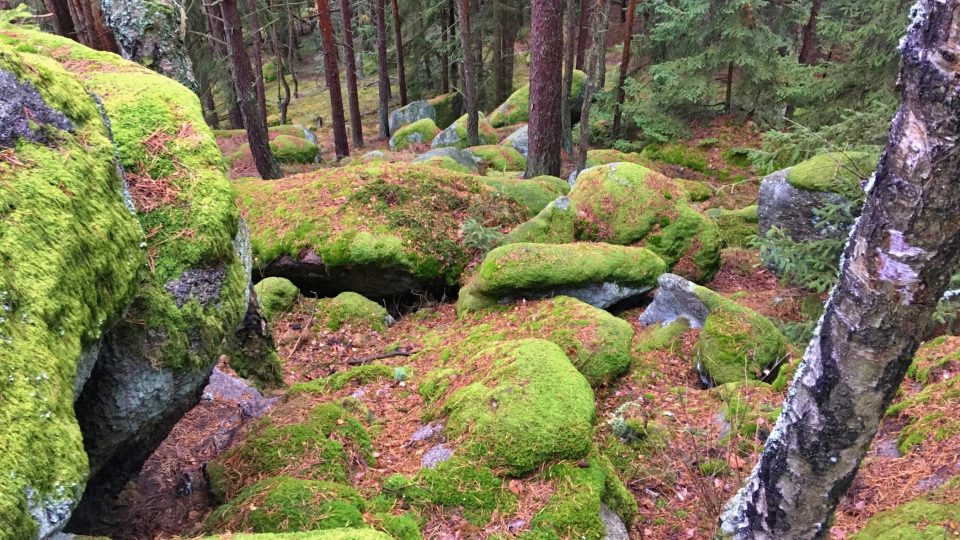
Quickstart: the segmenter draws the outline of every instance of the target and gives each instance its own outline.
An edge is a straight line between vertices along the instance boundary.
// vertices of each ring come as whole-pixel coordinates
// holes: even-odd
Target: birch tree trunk
[[[827,538],[834,510],[850,485],[887,409],[899,386],[924,333],[925,326],[960,259],[960,222],[957,218],[957,202],[960,198],[960,7],[960,0],[920,0],[912,10],[912,23],[901,46],[902,66],[899,81],[901,103],[892,125],[890,138],[876,173],[867,189],[867,200],[845,250],[841,274],[786,401],[784,409],[747,484],[728,505],[720,521],[719,538],[754,539],[790,539]]]
[[[325,78],[330,98],[331,110],[331,126],[333,130],[336,159],[339,160],[349,155],[349,148],[347,138],[345,117],[343,107],[342,92],[339,73],[336,44],[329,7],[328,0],[316,0],[318,16],[318,24],[323,45],[324,67]]]
[[[542,175],[561,176],[561,114],[569,114],[568,104],[561,104],[563,42],[562,38],[563,0],[531,0],[531,13],[530,50],[531,57],[529,101],[528,144],[528,157],[525,178],[531,178]]]
[[[467,117],[467,140],[469,146],[479,146],[479,117],[476,72],[476,56],[474,52],[470,17],[471,13],[470,6],[470,0],[457,0],[456,4],[459,21],[459,31],[461,44],[463,67],[463,91]]]
[[[243,118],[243,123],[247,133],[248,143],[258,171],[263,179],[277,179],[283,176],[270,148],[267,128],[257,103],[257,96],[254,78],[249,58],[245,48],[236,0],[219,0],[226,39],[226,46],[230,61],[236,96]]]

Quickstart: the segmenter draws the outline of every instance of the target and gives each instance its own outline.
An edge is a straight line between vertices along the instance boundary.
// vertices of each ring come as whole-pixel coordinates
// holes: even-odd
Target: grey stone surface
[[[424,453],[421,460],[421,468],[434,468],[441,463],[449,460],[453,455],[453,451],[445,446],[444,444],[440,444],[431,448]]]
[[[691,328],[702,328],[709,313],[708,307],[693,293],[695,285],[691,282],[679,276],[670,273],[661,275],[658,279],[658,288],[655,294],[654,300],[641,315],[639,319],[642,325],[651,325],[657,323],[666,326],[678,318],[686,318],[690,323]]]
[[[388,122],[390,133],[394,133],[401,127],[425,118],[436,120],[436,110],[430,103],[424,100],[412,102],[405,106],[395,110],[390,114]]]
[[[501,143],[502,146],[512,147],[525,157],[528,157],[528,126],[524,125],[505,138]]]
[[[74,130],[72,122],[66,115],[46,104],[39,92],[30,82],[20,80],[12,73],[0,68],[0,148],[11,147],[21,138],[45,144],[53,143],[48,137],[47,129],[52,128],[68,131]]]
[[[411,145],[416,144],[422,144],[424,143],[422,134],[418,132],[413,132],[406,135],[406,142]],[[401,142],[398,138],[398,134],[395,132],[388,142],[389,147],[392,151],[396,151],[398,146]]]
[[[410,438],[410,442],[421,442],[429,439],[442,432],[444,425],[441,423],[434,424],[433,422],[418,429]]]
[[[828,204],[840,204],[848,202],[846,198],[835,193],[804,190],[793,187],[787,179],[790,169],[784,169],[766,176],[761,183],[758,206],[760,237],[764,237],[772,226],[776,226],[794,241],[803,242],[848,234],[848,229],[841,230],[831,227],[817,227],[821,220],[816,215],[815,210],[822,208]]]
[[[387,155],[382,151],[378,150],[374,150],[364,154],[361,158],[364,161],[368,161],[385,160]]]
[[[556,296],[566,296],[575,298],[600,309],[607,309],[618,303],[643,294],[650,290],[649,288],[638,288],[626,287],[616,283],[608,283],[591,284],[579,287],[567,288],[558,288],[548,291],[532,293],[521,298],[546,298]],[[520,297],[508,296],[500,299],[499,303],[506,304],[513,303],[521,299]]]
[[[617,514],[604,504],[600,505],[600,515],[605,527],[605,533],[604,540],[630,540],[626,526]]]
[[[431,146],[434,149],[446,147],[454,147],[459,145],[462,140],[457,130],[456,122],[440,132],[432,141]]]
[[[478,171],[477,159],[471,152],[453,147],[445,147],[441,148],[434,148],[417,157],[412,161],[417,162],[424,161],[435,158],[449,157],[453,159],[459,164],[469,169],[474,172]]]

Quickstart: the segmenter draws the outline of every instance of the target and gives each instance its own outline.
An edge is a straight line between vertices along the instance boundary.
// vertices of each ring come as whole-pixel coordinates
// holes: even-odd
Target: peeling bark
[[[728,505],[720,521],[719,538],[754,539],[799,539],[827,537],[835,508],[850,485],[921,340],[932,313],[960,259],[960,220],[956,220],[956,202],[960,197],[960,84],[960,0],[920,0],[912,10],[912,24],[901,46],[902,66],[899,80],[901,103],[892,125],[890,138],[875,176],[870,183],[866,203],[845,250],[841,274],[790,391],[782,413],[747,484]]]

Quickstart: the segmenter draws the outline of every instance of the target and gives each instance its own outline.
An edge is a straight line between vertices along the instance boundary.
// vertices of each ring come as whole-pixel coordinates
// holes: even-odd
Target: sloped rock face
[[[516,130],[503,140],[500,144],[518,151],[525,159],[528,155],[529,140],[528,137],[528,126],[524,125],[524,126]]]
[[[6,42],[29,44],[30,54],[0,44],[0,64],[4,84],[17,91],[19,105],[0,112],[13,121],[4,136],[4,146],[15,141],[11,160],[0,163],[0,266],[13,262],[12,271],[0,271],[0,297],[8,314],[0,317],[0,364],[5,373],[0,391],[13,399],[0,401],[0,438],[9,443],[0,457],[0,468],[11,473],[0,481],[0,538],[44,538],[63,528],[72,514],[77,532],[96,521],[97,505],[136,471],[181,415],[195,404],[228,335],[232,335],[247,309],[251,265],[250,248],[215,141],[203,120],[197,97],[175,82],[109,53],[94,52],[67,39],[1,23]],[[17,111],[26,111],[34,123],[18,122]],[[86,489],[81,508],[74,511]]]
[[[454,147],[459,148],[465,148],[469,146],[467,138],[467,115],[463,115],[448,127],[444,129],[432,139],[432,148]],[[482,114],[480,116],[478,126],[478,133],[480,144],[487,145],[497,144],[499,140],[497,133]]]

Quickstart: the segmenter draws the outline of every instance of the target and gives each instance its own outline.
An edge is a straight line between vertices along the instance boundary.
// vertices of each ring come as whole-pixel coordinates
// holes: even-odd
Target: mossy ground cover
[[[338,330],[345,325],[358,329],[363,328],[383,332],[386,328],[389,317],[386,309],[381,305],[354,292],[344,292],[333,298],[316,300],[316,315],[319,323],[325,325],[332,330]]]
[[[434,147],[449,146],[454,146],[458,148],[465,148],[469,146],[467,135],[467,128],[468,116],[465,114],[459,118],[447,129],[455,131],[456,135],[456,139],[455,143],[438,145],[439,141],[435,140]],[[499,136],[496,131],[489,123],[481,113],[478,124],[478,134],[480,145],[497,145],[499,142]]]
[[[240,205],[251,227],[254,253],[262,265],[285,254],[294,256],[309,248],[322,257],[327,268],[369,265],[406,271],[424,280],[440,280],[453,285],[469,261],[470,253],[457,237],[461,224],[471,218],[488,225],[508,227],[520,222],[526,214],[520,206],[483,185],[473,176],[455,173],[427,165],[404,163],[371,163],[292,176],[279,181],[244,180],[236,182]]]
[[[872,153],[860,152],[838,152],[822,154],[791,167],[786,179],[793,187],[810,191],[833,192],[855,199],[862,199],[861,181],[870,176],[876,167],[878,156]]]
[[[480,158],[485,167],[494,171],[523,171],[526,166],[526,159],[515,149],[494,144],[479,146],[467,148],[473,155]]]
[[[506,178],[486,176],[480,178],[481,182],[493,188],[507,197],[517,202],[527,209],[527,216],[532,218],[542,211],[549,204],[557,198],[565,195],[570,191],[567,182],[559,178],[548,176],[541,176],[529,179]]]
[[[490,123],[495,129],[521,123],[527,122],[529,115],[529,84],[525,84],[508,97],[506,101],[498,106],[490,115]],[[586,74],[579,70],[574,70],[571,83],[570,100],[572,105],[582,94],[586,80]]]
[[[650,161],[640,156],[640,154],[621,151],[613,149],[594,149],[587,152],[586,168],[620,162],[627,162],[632,163],[650,168]]]

